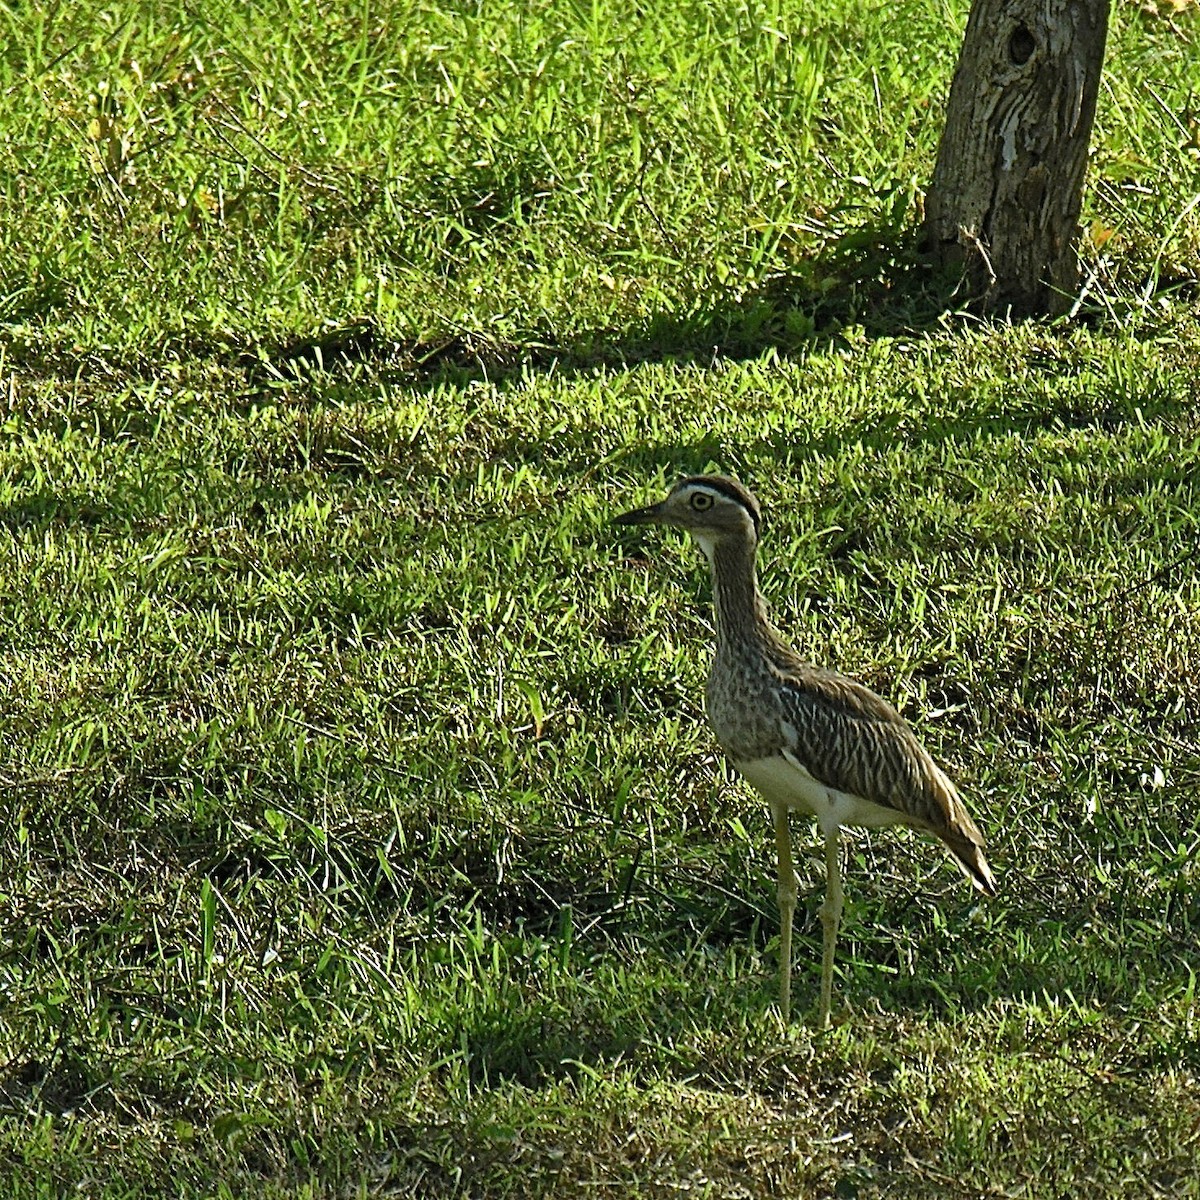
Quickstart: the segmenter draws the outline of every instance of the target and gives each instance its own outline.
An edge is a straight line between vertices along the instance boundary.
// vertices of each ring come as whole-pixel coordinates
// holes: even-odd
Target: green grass
[[[0,588],[0,1196],[379,1195],[1043,1196],[1197,1194],[1200,779],[1200,321],[1195,310],[1200,180],[1191,92],[1198,20],[1117,7],[1085,208],[1093,286],[1079,321],[1006,328],[943,315],[910,246],[964,14],[936,5],[684,4],[321,6],[0,10]],[[958,780],[985,829],[1002,896],[979,902],[929,841],[894,830],[850,837],[834,1031],[777,1023],[773,839],[764,807],[721,763],[700,709],[710,636],[706,573],[683,539],[607,523],[690,470],[736,471],[769,509],[761,575],[778,622],[805,654],[858,677],[895,701]],[[795,1005],[811,1012],[819,970],[821,864],[801,821]]]

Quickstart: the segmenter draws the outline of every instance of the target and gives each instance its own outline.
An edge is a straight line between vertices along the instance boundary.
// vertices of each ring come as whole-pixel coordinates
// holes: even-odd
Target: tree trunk
[[[927,198],[924,241],[938,264],[961,271],[966,303],[985,311],[1007,310],[1015,316],[1063,312],[1071,306],[1079,280],[1077,228],[1089,140],[1094,118],[1108,24],[1109,0],[973,0],[961,53],[949,95],[947,117]]]

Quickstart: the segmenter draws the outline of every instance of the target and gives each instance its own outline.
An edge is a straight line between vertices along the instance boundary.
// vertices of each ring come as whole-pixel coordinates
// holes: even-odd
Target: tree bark
[[[1079,282],[1078,223],[1089,140],[1094,119],[1107,31],[1109,0],[973,0],[959,62],[950,90],[946,122],[926,203],[924,242],[937,264],[960,271],[968,305],[984,311],[1007,311],[1014,316],[1063,312],[1071,306]]]

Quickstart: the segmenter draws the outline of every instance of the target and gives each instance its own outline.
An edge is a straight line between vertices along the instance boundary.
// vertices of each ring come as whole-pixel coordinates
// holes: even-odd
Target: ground
[[[2,12],[0,148],[0,829],[5,832],[0,959],[0,1194],[351,1196],[1141,1196],[1197,1194],[1200,778],[1200,315],[1200,136],[1191,93],[1199,20],[1193,6],[1116,7],[1085,202],[1085,295],[1071,320],[1008,326],[959,313],[915,252],[915,228],[966,9],[932,5],[717,3],[285,5],[267,14],[219,1],[200,10],[136,2],[83,13],[33,3]],[[897,705],[954,777],[985,832],[1001,895],[979,899],[932,842],[900,830],[850,836],[833,1030],[813,1029],[823,874],[813,829],[795,819],[801,878],[793,1024],[777,1019],[773,842],[767,810],[721,762],[701,710],[712,628],[703,559],[677,534],[611,527],[610,518],[705,468],[738,473],[766,505],[761,579],[776,621],[803,654],[860,678]]]

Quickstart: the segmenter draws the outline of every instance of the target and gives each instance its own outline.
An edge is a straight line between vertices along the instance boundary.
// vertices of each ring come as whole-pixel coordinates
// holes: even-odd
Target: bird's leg
[[[791,972],[791,942],[794,912],[797,904],[798,886],[793,864],[787,806],[772,804],[777,847],[778,883],[777,896],[781,921],[781,929],[779,955],[780,959],[780,1009],[783,1022],[787,1024],[790,1018]]]
[[[827,882],[826,895],[820,913],[824,933],[822,973],[818,1027],[824,1029],[829,1026],[832,994],[832,980],[836,939],[843,906],[843,894],[840,876],[840,826],[835,826],[826,836],[826,860]]]

